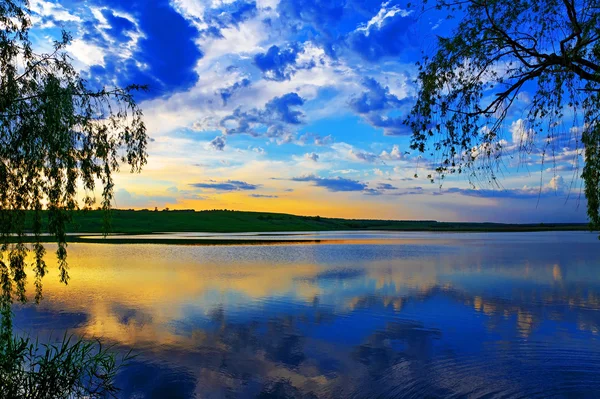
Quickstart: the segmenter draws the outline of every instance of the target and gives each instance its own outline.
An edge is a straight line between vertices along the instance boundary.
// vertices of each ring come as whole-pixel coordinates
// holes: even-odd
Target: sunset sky
[[[76,66],[92,86],[149,84],[149,92],[138,96],[151,139],[148,164],[139,176],[121,172],[116,180],[116,208],[227,209],[281,212],[297,214],[357,218],[418,219],[512,222],[586,222],[586,204],[574,165],[582,165],[575,140],[565,140],[553,148],[556,153],[541,166],[542,143],[527,154],[519,154],[520,142],[528,133],[520,118],[530,99],[527,92],[522,93],[505,126],[503,162],[500,171],[500,188],[478,180],[474,190],[466,177],[446,178],[442,186],[426,179],[436,161],[409,150],[410,131],[400,122],[414,103],[416,62],[433,50],[437,36],[449,33],[454,23],[438,12],[418,13],[402,1],[317,0],[84,0],[31,0],[34,45],[41,51],[49,50],[63,27],[74,36],[68,49]],[[577,124],[569,124],[564,130],[576,133]]]

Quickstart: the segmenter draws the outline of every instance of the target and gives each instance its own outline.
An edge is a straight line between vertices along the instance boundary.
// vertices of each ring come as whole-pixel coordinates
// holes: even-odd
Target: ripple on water
[[[258,396],[311,398],[368,397],[388,398],[459,397],[600,397],[600,285],[598,240],[584,240],[582,234],[557,235],[408,235],[386,245],[372,245],[364,241],[349,244],[203,247],[190,246],[75,244],[69,247],[73,274],[68,288],[58,284],[56,276],[47,276],[44,289],[47,295],[42,307],[15,306],[16,328],[41,332],[45,329],[59,334],[72,327],[142,353],[136,365],[119,376],[124,388],[122,397],[254,397]],[[58,269],[49,262],[50,272]]]
[[[358,397],[412,398],[437,397],[510,398],[586,397],[595,398],[600,390],[600,352],[597,346],[592,348],[583,340],[560,346],[552,341],[516,339],[509,341],[488,342],[482,349],[471,354],[458,353],[448,350],[433,354],[427,359],[423,356],[415,356],[409,352],[400,353],[392,364],[379,370],[382,374],[373,379],[367,378],[356,384],[352,392],[347,396]]]

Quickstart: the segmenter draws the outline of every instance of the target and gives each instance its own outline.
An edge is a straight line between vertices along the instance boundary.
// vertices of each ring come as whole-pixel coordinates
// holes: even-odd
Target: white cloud
[[[187,92],[177,93],[168,98],[157,99],[143,103],[148,126],[152,129],[151,134],[161,135],[178,128],[187,127],[197,131],[221,129],[219,122],[226,116],[232,114],[235,109],[249,110],[255,108],[261,108],[274,97],[279,97],[291,92],[297,92],[306,102],[303,108],[307,123],[336,113],[344,109],[346,98],[345,93],[350,93],[357,79],[350,69],[334,62],[326,57],[322,50],[311,44],[306,44],[306,51],[314,56],[322,57],[311,70],[300,70],[288,80],[279,82],[261,79],[238,91],[224,105],[219,95],[219,91],[230,87],[243,79],[251,78],[251,71],[257,72],[251,63],[240,61],[241,54],[227,54],[218,59],[201,58],[196,69],[200,80]],[[310,101],[317,99],[320,91],[326,87],[334,87],[340,94],[325,107],[318,103],[311,104]],[[275,140],[280,144],[292,142],[295,138],[295,132],[291,131]],[[319,138],[317,145],[325,145],[334,140],[329,136]],[[234,63],[239,67],[233,71],[227,68]],[[332,105],[338,100],[339,106]]]
[[[547,185],[547,189],[548,188],[555,191],[561,191],[565,188],[564,180],[561,175],[557,175],[552,178]]]
[[[385,150],[381,152],[380,157],[381,159],[386,160],[401,160],[402,158],[402,154],[400,150],[398,145],[394,145],[392,149],[389,153]]]
[[[512,143],[520,145],[526,144],[529,139],[533,137],[533,132],[531,129],[527,129],[525,121],[523,119],[519,119],[511,123],[510,130],[512,137]]]
[[[364,150],[358,149],[351,145],[343,142],[335,143],[330,147],[334,150],[336,158],[353,162],[372,163],[376,162],[380,160],[378,155]]]
[[[279,3],[280,0],[256,0],[256,2],[257,8],[262,9],[275,9]]]
[[[100,47],[90,43],[84,41],[80,39],[74,39],[68,46],[66,50],[70,53],[79,61],[88,67],[94,65],[100,65],[104,66],[104,60],[105,54],[104,50]]]
[[[375,162],[379,160],[379,158],[376,154],[364,151],[354,149],[350,149],[348,153],[351,159],[363,162],[371,163]]]
[[[311,160],[315,162],[317,162],[319,159],[319,155],[313,152],[311,153],[306,153],[304,156],[306,159]]]
[[[42,0],[29,0],[29,7],[31,11],[43,17],[52,17],[55,21],[74,22],[81,22],[81,18],[71,13],[61,5],[56,3],[51,2]]]
[[[411,15],[412,11],[402,9],[398,6],[394,6],[388,9],[389,2],[387,2],[382,4],[382,6],[378,13],[365,25],[361,26],[356,29],[358,31],[364,31],[366,36],[368,36],[372,27],[381,28],[385,19],[390,18],[398,14],[404,17]]]
[[[219,30],[222,37],[208,37],[199,39],[198,43],[204,52],[205,56],[201,61],[203,65],[208,64],[224,56],[234,56],[241,59],[248,58],[259,52],[264,51],[264,47],[260,45],[269,38],[269,32],[267,27],[258,17],[244,22],[238,25]]]
[[[99,25],[96,25],[96,28],[103,29],[109,29],[110,25],[105,17],[102,12],[102,8],[94,7],[90,7],[90,10],[95,19],[99,22]]]
[[[211,140],[208,145],[209,147],[210,148],[217,151],[223,151],[225,147],[226,143],[226,137],[224,136],[218,136]]]
[[[298,139],[295,144],[303,146],[306,145],[327,146],[334,142],[332,135],[322,136],[318,134],[314,133],[303,133]]]
[[[195,0],[173,0],[171,4],[176,10],[186,18],[194,23],[198,25],[201,21],[206,7],[204,2]],[[206,26],[200,25],[199,28],[202,28]]]

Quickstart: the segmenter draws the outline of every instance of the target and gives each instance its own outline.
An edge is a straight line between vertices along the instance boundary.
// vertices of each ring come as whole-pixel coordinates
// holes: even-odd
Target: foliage
[[[0,261],[1,308],[3,316],[3,333],[10,332],[10,305],[15,298],[25,302],[26,258],[29,251],[33,252],[33,268],[35,272],[36,302],[42,298],[42,279],[46,273],[45,250],[41,243],[42,209],[47,209],[48,231],[56,240],[61,282],[68,283],[66,240],[65,226],[71,211],[78,208],[78,200],[82,197],[88,207],[95,202],[94,189],[99,184],[102,188],[101,207],[106,210],[110,208],[113,195],[113,173],[117,171],[121,162],[129,164],[132,171],[138,171],[146,162],[146,150],[147,138],[141,110],[136,106],[133,91],[146,88],[134,85],[124,88],[106,88],[91,90],[73,67],[65,50],[72,38],[65,31],[60,40],[54,42],[52,50],[46,53],[35,53],[28,35],[31,23],[26,0],[0,0]],[[30,247],[24,244],[25,211],[33,211],[33,230],[34,242]]]
[[[46,273],[43,225],[58,244],[57,254],[61,282],[68,283],[66,227],[81,198],[89,208],[95,201],[94,190],[98,184],[102,187],[101,207],[104,211],[104,226],[109,224],[108,212],[113,196],[113,175],[122,163],[130,164],[132,172],[139,171],[146,162],[147,137],[141,111],[136,105],[133,92],[146,87],[134,85],[123,88],[90,89],[71,64],[71,60],[65,52],[71,38],[65,31],[49,52],[35,52],[28,35],[31,24],[27,0],[0,0],[0,297],[0,396],[33,398],[104,397],[115,393],[114,378],[119,368],[114,355],[100,344],[66,337],[59,345],[46,345],[13,335],[11,306],[14,299],[24,302],[28,252],[33,252],[33,269],[35,273],[36,302],[42,298],[42,279]],[[25,233],[27,216],[31,217],[30,236]]]
[[[523,112],[524,120],[519,148],[521,154],[531,153],[541,143],[540,156],[552,155],[567,140],[571,139],[584,147],[585,165],[582,173],[588,205],[588,212],[592,228],[600,229],[600,126],[598,119],[600,112],[600,3],[596,0],[517,0],[508,2],[501,0],[434,0],[430,2],[424,1],[423,10],[433,7],[448,12],[451,18],[457,18],[456,26],[450,37],[439,37],[436,53],[419,64],[419,90],[416,104],[405,121],[413,130],[411,148],[424,152],[430,150],[440,155],[438,171],[441,175],[469,172],[478,178],[483,175],[495,183],[499,162],[507,143],[501,139],[509,112]],[[530,101],[526,101],[525,93],[530,93]]]
[[[109,347],[103,347],[100,342],[91,342],[78,339],[65,335],[61,342],[57,344],[46,344],[42,345],[37,342],[32,342],[29,338],[17,337],[0,341],[0,398],[28,398],[32,399],[55,398],[104,398],[110,396],[114,397],[118,390],[114,385],[114,380],[118,370],[131,359],[130,353],[122,357],[119,361]]]

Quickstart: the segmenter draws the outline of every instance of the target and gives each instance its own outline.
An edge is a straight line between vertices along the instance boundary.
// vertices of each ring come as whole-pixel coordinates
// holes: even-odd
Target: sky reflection
[[[45,299],[39,307],[30,304],[16,308],[16,325],[21,331],[60,337],[65,329],[90,337],[100,337],[125,350],[132,347],[142,355],[120,377],[124,396],[159,397],[168,391],[171,397],[333,397],[346,396],[423,397],[521,395],[532,397],[571,394],[593,397],[600,393],[600,275],[596,272],[600,261],[599,243],[593,234],[579,233],[531,233],[525,241],[520,234],[437,235],[402,241],[397,238],[374,246],[362,240],[346,244],[205,247],[197,246],[74,244],[70,246],[71,284],[64,288],[53,273],[44,282]],[[51,272],[57,270],[49,258]]]

